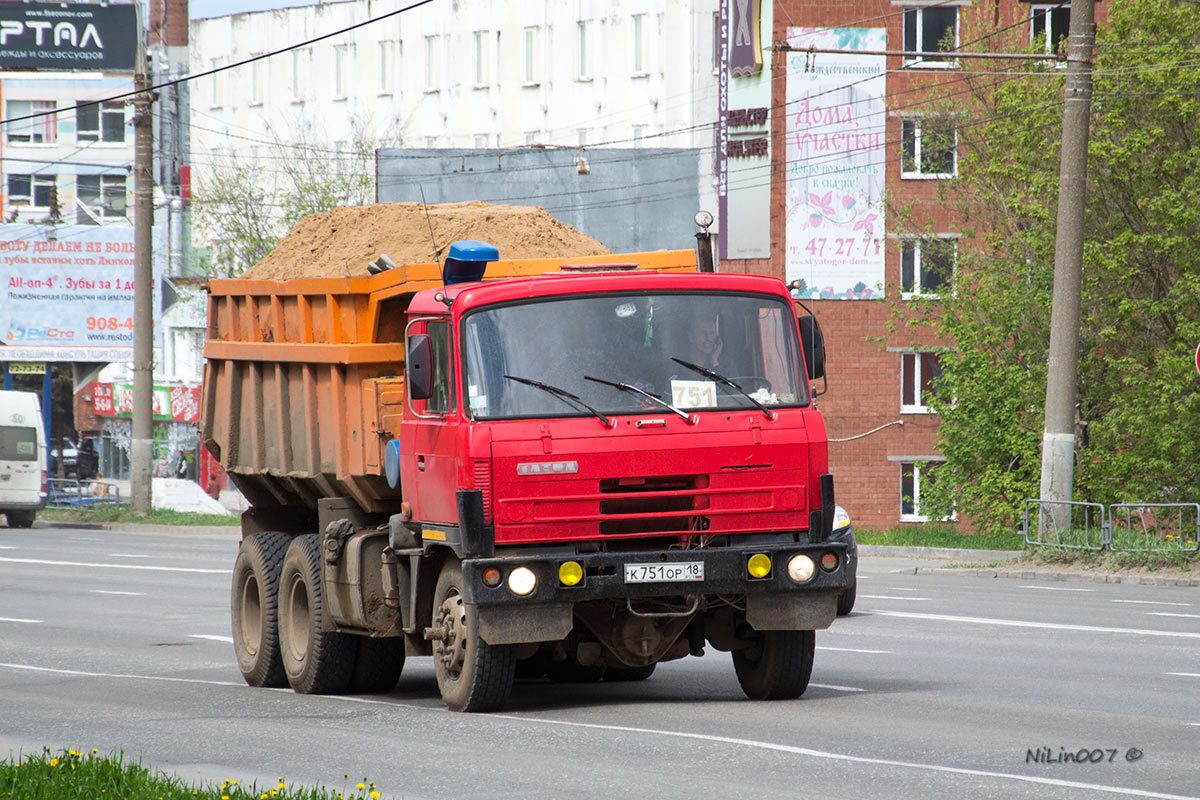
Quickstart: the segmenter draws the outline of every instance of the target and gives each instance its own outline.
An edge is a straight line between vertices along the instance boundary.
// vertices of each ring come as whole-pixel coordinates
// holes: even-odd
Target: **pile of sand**
[[[264,259],[246,271],[242,277],[257,279],[287,279],[303,277],[367,276],[367,264],[385,253],[398,265],[441,261],[452,242],[465,239],[481,240],[497,246],[502,259],[599,255],[611,252],[593,238],[556,219],[540,207],[496,205],[477,201],[431,205],[427,208],[419,203],[394,203],[357,207],[338,207],[332,211],[309,215],[296,225]]]

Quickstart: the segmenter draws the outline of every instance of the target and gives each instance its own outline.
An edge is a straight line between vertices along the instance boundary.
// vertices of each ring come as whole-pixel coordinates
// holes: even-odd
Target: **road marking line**
[[[864,649],[846,648],[822,646],[816,646],[817,650],[871,654],[890,654],[892,651],[870,649]]]
[[[1200,614],[1172,613],[1174,612],[1145,612],[1146,615],[1167,617],[1184,618],[1200,618]]]
[[[140,559],[145,558],[151,558],[152,556],[145,554],[136,554],[114,553],[107,554],[109,557],[128,558]]]
[[[1030,585],[1022,585],[1017,588],[1053,591],[1086,592],[1095,592],[1097,589],[1089,588],[1079,588],[1057,587]]]
[[[232,644],[234,640],[231,636],[216,635],[194,634],[188,638],[192,638],[222,642]]]
[[[20,623],[31,624],[42,624],[42,620],[15,618],[0,617],[0,622]]]
[[[92,590],[93,593],[105,594],[108,595],[131,596],[144,596],[144,593],[140,592],[121,591],[111,590]]]
[[[156,571],[211,574],[231,574],[232,569],[215,569],[174,567],[139,565],[95,563],[32,559],[24,559],[0,557],[0,562],[34,564],[56,566],[70,566],[96,568],[145,570]]]
[[[861,610],[861,614],[866,615],[870,614],[933,621],[957,622],[975,624],[1098,633],[1117,633],[1174,638],[1183,638],[1200,639],[1200,632],[1185,632],[1127,628],[1093,626],[972,617],[879,610]]]
[[[489,714],[487,719],[504,719],[624,733],[633,733],[703,741],[792,754],[810,758],[978,777],[991,778],[1041,785],[1161,800],[1199,800],[1194,796],[1176,795],[1143,790],[1043,777],[896,760],[858,756],[761,741],[696,733],[548,719],[539,719],[501,714]]]
[[[1152,601],[1138,600],[1126,600],[1116,599],[1109,602],[1128,604],[1145,604],[1154,605],[1173,606],[1190,607],[1192,603],[1182,602]]]
[[[0,549],[9,550],[16,549],[15,546],[10,546],[0,545]]]
[[[0,668],[7,668],[15,670],[87,677],[126,679],[210,685],[221,686],[245,686],[243,682],[221,681],[180,678],[164,676],[107,673],[39,667],[28,665],[5,663],[0,663]]]
[[[927,601],[931,598],[921,597],[888,596],[886,595],[858,595],[859,598],[905,601]]]
[[[816,683],[810,683],[809,688],[816,688],[827,689],[836,691],[856,693],[867,692],[868,690],[864,688],[835,685],[820,684]]]
[[[534,725],[554,725],[622,733],[633,733],[741,746],[749,748],[794,754],[811,758],[997,779],[1137,797],[1152,798],[1156,800],[1200,800],[1200,797],[1177,795],[1042,777],[858,756],[753,740],[686,732],[577,722],[502,714],[488,714],[480,720],[504,719]],[[26,665],[0,663],[0,668],[81,676],[185,683],[245,688],[244,683],[143,675],[100,673],[37,667]],[[431,708],[414,704],[390,702],[372,698],[310,695],[314,699],[378,705],[444,714],[455,713],[443,708]],[[291,692],[285,687],[268,691]]]
[[[1200,673],[1174,672],[1169,672],[1165,675],[1188,677],[1195,677],[1200,678]]]

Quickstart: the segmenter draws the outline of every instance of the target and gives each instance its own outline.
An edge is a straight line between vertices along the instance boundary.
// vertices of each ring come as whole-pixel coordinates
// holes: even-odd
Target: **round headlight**
[[[812,578],[815,571],[815,563],[810,557],[804,554],[797,554],[790,559],[788,563],[788,574],[791,579],[798,583],[803,583],[808,581]]]
[[[580,583],[584,574],[582,566],[577,561],[568,561],[561,564],[558,571],[560,582],[566,586],[574,586]]]
[[[536,587],[537,580],[534,572],[527,567],[518,567],[511,572],[508,577],[508,587],[515,594],[521,596],[529,595]]]

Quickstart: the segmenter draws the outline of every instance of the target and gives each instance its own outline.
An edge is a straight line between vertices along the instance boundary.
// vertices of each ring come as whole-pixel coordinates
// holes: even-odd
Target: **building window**
[[[123,103],[117,101],[82,106],[77,109],[77,140],[83,142],[100,142],[123,143],[126,138],[125,108]]]
[[[632,125],[632,130],[633,146],[636,148],[640,148],[645,137],[648,126],[644,124]]]
[[[580,147],[584,147],[588,145],[588,128],[579,128],[577,131],[577,143]]]
[[[487,149],[489,139],[488,134],[484,133],[485,134],[476,134],[474,137],[474,147],[478,149]]]
[[[76,224],[98,224],[101,220],[126,218],[127,212],[127,181],[125,175],[79,175],[77,179],[76,199],[81,208],[76,211]]]
[[[378,45],[378,66],[379,94],[391,94],[393,90],[394,48],[396,44],[392,41],[380,41]]]
[[[261,60],[254,60],[249,65],[249,101],[251,105],[261,105],[263,101],[263,74],[264,62]],[[261,59],[261,53],[251,54],[251,58]]]
[[[939,353],[925,351],[901,353],[901,413],[934,413],[929,404],[936,389],[935,382],[942,375],[942,370]]]
[[[424,52],[425,92],[433,92],[438,90],[438,36],[426,36],[424,40],[425,46]]]
[[[578,48],[578,80],[585,81],[590,81],[593,75],[592,62],[591,21],[578,21],[577,26]]]
[[[958,7],[938,5],[934,6],[914,8],[910,7],[904,9],[903,22],[903,34],[904,50],[910,52],[934,53],[949,51],[958,48]],[[932,56],[905,56],[905,65],[925,67],[944,67],[953,66],[953,57]]]
[[[537,85],[538,65],[538,28],[534,27],[524,28],[524,85]]]
[[[905,296],[936,296],[951,289],[953,280],[957,250],[957,240],[952,238],[905,239],[901,244],[901,289]]]
[[[488,58],[488,31],[474,31],[474,86],[479,87],[486,87],[489,81]]]
[[[57,181],[57,176],[53,174],[9,174],[7,182],[8,202],[9,207],[24,207],[49,208],[57,203],[56,189]]]
[[[527,131],[525,134],[525,144],[528,146],[536,145],[539,137],[539,131]]]
[[[222,107],[223,103],[223,94],[224,72],[218,71],[222,65],[220,59],[214,58],[210,60],[210,67],[211,73],[209,77],[211,97],[211,107],[216,108]]]
[[[338,45],[334,47],[333,80],[333,92],[334,98],[345,98],[347,93],[349,77],[349,72],[351,68],[351,51],[349,45]]]
[[[1051,55],[1058,54],[1060,44],[1065,49],[1065,41],[1068,37],[1070,14],[1070,9],[1069,5],[1035,5],[1030,8],[1031,37],[1030,41],[1032,46]]]
[[[307,81],[308,66],[311,55],[309,48],[291,50],[291,102],[303,102]]]
[[[633,58],[632,71],[635,76],[643,76],[648,74],[646,53],[647,39],[645,27],[646,14],[632,15],[632,42]]]
[[[22,143],[45,144],[57,142],[57,115],[53,113],[56,107],[55,101],[25,100],[9,100],[6,104],[5,119],[15,119],[43,113],[43,116],[5,124],[6,139],[10,143]]]
[[[713,12],[712,17],[713,21],[712,34],[712,71],[715,76],[719,73],[721,58],[721,38],[720,34],[721,26],[719,12]]]
[[[920,119],[902,119],[901,156],[901,178],[946,178],[955,176],[957,164],[956,155],[957,133],[953,118],[932,118]]]

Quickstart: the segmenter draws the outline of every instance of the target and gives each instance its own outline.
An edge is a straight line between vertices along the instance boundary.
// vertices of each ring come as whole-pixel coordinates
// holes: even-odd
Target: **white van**
[[[39,397],[34,392],[0,391],[0,510],[6,517],[9,527],[30,528],[38,511],[44,507],[47,499],[46,446]]]

